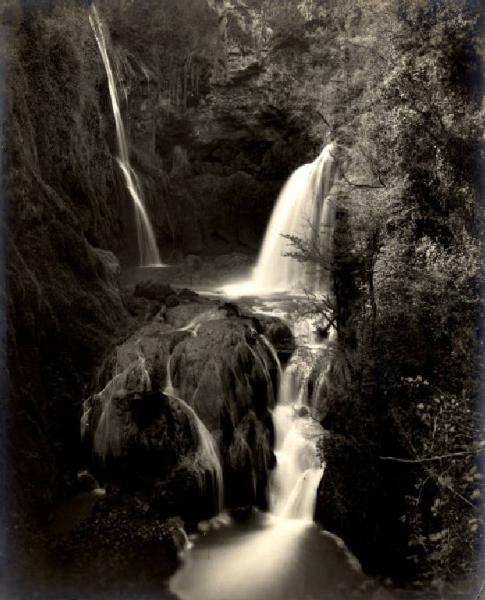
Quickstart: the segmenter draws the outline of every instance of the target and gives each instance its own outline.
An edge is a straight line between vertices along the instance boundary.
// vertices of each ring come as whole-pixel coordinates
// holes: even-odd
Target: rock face
[[[154,219],[162,251],[166,253],[175,249],[186,254],[211,255],[234,252],[256,253],[281,185],[296,167],[314,156],[322,141],[313,134],[312,106],[304,106],[299,95],[288,90],[303,87],[304,71],[309,65],[306,55],[307,36],[311,36],[310,13],[302,6],[290,12],[276,4],[267,9],[261,1],[249,2],[234,1],[202,3],[197,7],[201,30],[198,37],[207,36],[185,60],[178,47],[173,61],[180,64],[167,73],[159,64],[155,38],[152,51],[131,45],[131,40],[114,18],[111,23],[117,35],[112,48],[124,73],[128,102],[124,109],[130,126],[134,163],[144,185],[149,210]],[[133,13],[133,26],[143,27],[142,13]],[[167,18],[173,17],[168,6],[155,9]],[[186,22],[178,24],[190,39],[190,25]],[[298,37],[306,40],[295,49],[294,42]],[[302,77],[301,85],[294,81],[296,72]],[[129,21],[131,12],[124,17]]]
[[[3,209],[7,235],[5,252],[7,256],[4,307],[8,313],[6,366],[9,374],[9,394],[4,395],[8,417],[9,497],[8,515],[12,519],[11,570],[21,573],[23,554],[38,555],[38,526],[45,523],[55,503],[74,486],[81,458],[79,418],[85,385],[92,375],[92,371],[119,336],[125,335],[130,322],[117,283],[120,262],[106,249],[117,250],[121,238],[114,166],[102,97],[95,91],[104,80],[102,71],[93,59],[97,51],[86,17],[86,8],[74,3],[43,18],[41,4],[18,3],[16,17],[1,24],[9,52],[2,52],[2,60],[9,58],[4,140],[7,151],[3,181],[7,191]]]
[[[404,463],[400,465],[380,458],[384,456],[406,457],[407,451],[401,433],[392,416],[405,404],[405,398],[391,394],[381,397],[375,393],[375,374],[370,378],[361,364],[369,358],[362,356],[362,334],[359,328],[362,313],[352,256],[349,245],[351,233],[345,212],[337,219],[334,274],[339,334],[336,348],[312,374],[315,402],[319,417],[326,433],[321,447],[326,466],[317,492],[316,520],[324,528],[338,535],[356,555],[367,573],[388,576],[397,581],[413,577],[414,565],[407,559],[410,554],[408,520],[402,516],[409,514],[405,497],[415,492],[416,465]]]
[[[234,315],[212,303],[186,302],[165,310],[163,320],[156,318],[141,327],[107,359],[98,374],[95,393],[85,401],[81,427],[83,435],[94,456],[95,471],[103,481],[131,492],[142,492],[152,508],[165,516],[178,514],[193,523],[220,510],[218,492],[224,495],[224,506],[231,509],[248,508],[254,505],[265,506],[268,473],[274,464],[272,419],[269,411],[274,405],[279,372],[279,365],[274,351],[267,340],[256,330],[254,320]],[[146,286],[142,289],[152,292],[155,286]]]

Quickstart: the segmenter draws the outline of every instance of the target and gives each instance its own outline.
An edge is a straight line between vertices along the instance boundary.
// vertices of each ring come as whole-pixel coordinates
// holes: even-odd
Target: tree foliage
[[[350,225],[351,237],[336,233],[334,267],[340,343],[356,350],[348,359],[353,378],[346,407],[338,406],[339,429],[373,450],[387,484],[400,480],[392,494],[396,509],[387,522],[394,534],[400,527],[407,548],[394,548],[415,565],[417,573],[438,585],[476,569],[477,550],[482,533],[481,500],[483,493],[479,468],[483,450],[480,408],[482,343],[480,336],[483,315],[481,253],[481,228],[483,224],[480,171],[483,158],[482,59],[479,5],[466,1],[433,3],[408,0],[382,2],[366,1],[318,4],[318,19],[335,19],[332,87],[328,82],[321,83],[321,127],[330,131],[348,157],[342,165],[342,176],[334,191]],[[304,260],[322,259],[296,243],[296,251]]]

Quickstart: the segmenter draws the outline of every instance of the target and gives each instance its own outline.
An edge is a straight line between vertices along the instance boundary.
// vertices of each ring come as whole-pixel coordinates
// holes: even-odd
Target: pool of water
[[[246,523],[233,522],[211,528],[196,539],[193,547],[185,552],[183,567],[175,574],[170,583],[170,588],[180,600],[343,600],[363,597],[367,581],[357,562],[339,539],[329,533],[323,532],[314,524],[308,521],[278,518],[266,513],[255,513]]]

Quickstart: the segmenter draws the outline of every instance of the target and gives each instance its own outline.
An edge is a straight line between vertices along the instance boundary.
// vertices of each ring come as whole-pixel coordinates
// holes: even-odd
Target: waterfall
[[[275,362],[277,366],[278,372],[278,379],[282,378],[281,377],[282,370],[280,361],[277,353],[274,347],[265,335],[260,335],[260,338],[263,343],[269,352]]]
[[[317,450],[317,441],[322,432],[320,425],[309,416],[307,387],[308,373],[299,356],[294,356],[291,363],[281,372],[277,405],[273,412],[276,437],[275,451],[277,464],[270,481],[270,513],[256,513],[247,528],[238,524],[214,530],[195,542],[194,546],[184,557],[184,565],[170,580],[170,589],[182,600],[279,600],[285,598],[321,598],[320,592],[333,591],[342,581],[342,576],[337,576],[337,583],[331,581],[334,574],[343,570],[344,578],[355,579],[355,573],[349,571],[346,555],[314,525],[313,521],[317,492],[323,469]],[[329,598],[346,598],[345,591],[341,595],[323,594]]]
[[[282,376],[278,404],[273,413],[273,418],[276,436],[275,452],[277,460],[277,465],[273,474],[270,486],[270,507],[273,514],[284,519],[294,519],[312,523],[315,507],[317,489],[324,470],[317,452],[316,443],[322,431],[320,425],[311,418],[307,405],[308,397],[307,390],[308,376],[297,363],[289,363]]]
[[[335,222],[335,204],[329,193],[337,175],[337,165],[334,156],[335,144],[331,143],[325,146],[321,153],[314,162],[299,167],[290,177],[280,193],[268,225],[256,266],[250,280],[231,284],[224,288],[229,295],[258,295],[284,291],[330,291],[330,273],[329,268],[305,265],[294,258],[285,255],[293,250],[290,241],[282,236],[287,235],[303,240],[315,255],[325,257],[329,264],[331,260]]]
[[[123,440],[126,433],[126,425],[117,408],[117,400],[129,394],[135,393],[141,393],[151,390],[151,379],[147,369],[145,357],[139,353],[137,360],[131,364],[122,372],[114,374],[112,378],[101,391],[94,395],[93,399],[86,399],[83,404],[83,414],[81,418],[81,437],[84,438],[91,426],[95,427],[93,433],[93,451],[104,462],[108,455],[119,456],[123,453]],[[101,411],[97,422],[90,424],[90,416],[96,403],[99,403]]]
[[[134,205],[139,257],[141,266],[153,266],[162,264],[153,228],[143,200],[141,187],[137,177],[131,165],[128,148],[127,137],[121,114],[118,92],[115,78],[108,52],[106,38],[101,20],[95,4],[91,8],[89,19],[100,53],[106,71],[113,114],[115,122],[119,156],[117,160],[124,178],[127,189]]]
[[[197,414],[189,404],[179,397],[176,389],[173,384],[171,373],[171,363],[172,355],[170,354],[167,361],[166,370],[166,385],[164,393],[179,402],[185,413],[189,415],[197,431],[199,442],[199,449],[197,458],[200,462],[201,467],[209,472],[211,477],[212,489],[215,492],[216,506],[217,513],[221,511],[223,507],[223,475],[222,468],[214,438]],[[202,493],[206,494],[205,484],[204,479],[200,478],[199,483]]]

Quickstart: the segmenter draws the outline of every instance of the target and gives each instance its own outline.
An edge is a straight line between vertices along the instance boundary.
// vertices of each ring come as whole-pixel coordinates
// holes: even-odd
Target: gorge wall
[[[7,147],[5,185],[8,192],[8,357],[10,380],[8,450],[11,464],[13,535],[21,541],[10,547],[37,553],[30,526],[44,525],[54,504],[77,489],[76,471],[86,463],[78,433],[83,400],[91,389],[91,374],[104,357],[137,326],[119,289],[119,258],[124,264],[134,262],[135,244],[130,205],[116,161],[115,133],[105,73],[88,20],[88,7],[85,2],[35,4],[12,1],[1,8],[8,46],[2,47],[2,60],[9,72],[5,125]],[[149,2],[137,17],[135,4],[98,3],[111,34],[111,49],[125,97],[123,116],[129,128],[133,162],[142,183],[162,251],[169,260],[191,253],[214,255],[237,251],[255,253],[276,195],[289,170],[313,154],[309,122],[293,104],[282,109],[276,101],[279,56],[263,55],[252,36],[258,5],[243,24],[230,21],[227,34],[218,27],[218,12],[204,3],[165,3],[154,12]],[[232,47],[230,77],[223,81],[214,76],[213,51],[222,36],[228,40],[221,53]],[[147,29],[147,18],[158,25],[170,17],[181,25],[181,36],[165,49],[163,31]],[[188,38],[193,69],[187,65],[188,56],[179,53]],[[173,56],[168,64],[156,63],[165,55]],[[179,78],[184,71],[191,84]]]
[[[252,255],[256,253],[277,193],[289,173],[312,156],[323,141],[314,135],[311,102],[303,107],[294,93],[304,74],[298,82],[288,76],[289,71],[307,65],[305,41],[295,48],[295,35],[306,37],[307,22],[296,10],[298,32],[286,31],[286,22],[274,33],[265,22],[265,2],[250,3],[228,2],[213,5],[202,3],[165,3],[163,8],[148,3],[142,8],[129,8],[123,13],[111,18],[113,49],[125,78],[127,93],[127,114],[137,165],[145,183],[148,200],[159,234],[160,246],[169,255],[175,253],[214,255],[237,251]],[[179,37],[161,47],[168,56],[160,57],[160,34],[170,26],[180,29]],[[271,9],[277,16],[280,12],[275,4]]]

